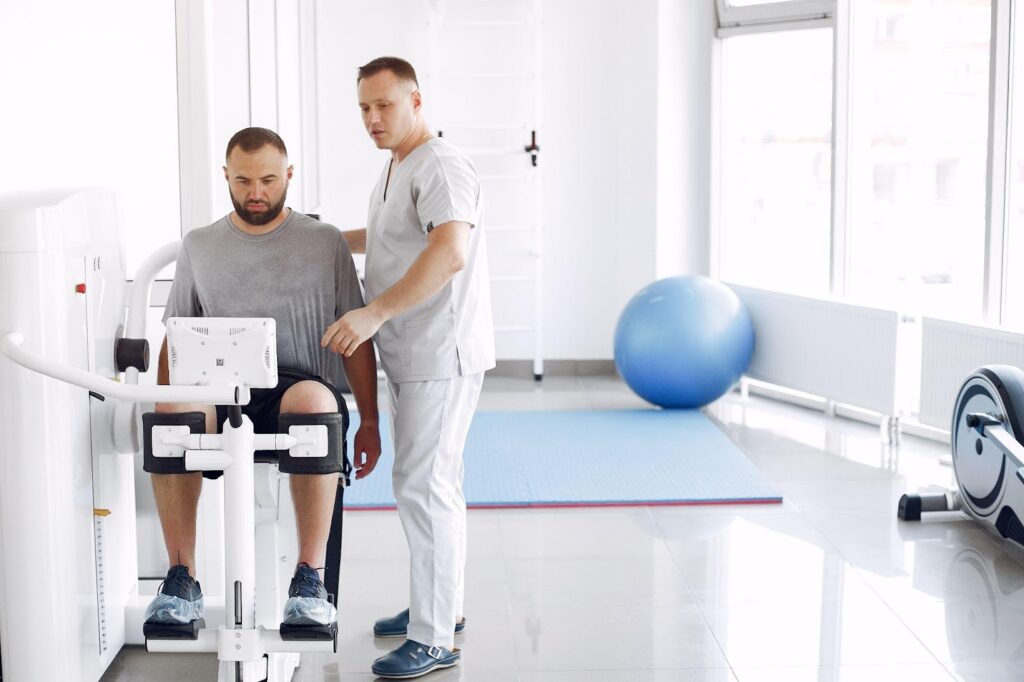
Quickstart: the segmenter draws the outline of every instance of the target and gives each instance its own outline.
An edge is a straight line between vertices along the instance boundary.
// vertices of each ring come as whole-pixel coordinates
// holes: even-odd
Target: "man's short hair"
[[[398,57],[386,57],[377,58],[358,68],[357,84],[365,78],[368,78],[386,70],[390,70],[398,79],[411,81],[419,88],[416,72],[410,63]]]
[[[241,148],[243,152],[250,153],[258,151],[268,144],[273,146],[287,157],[287,149],[281,137],[275,132],[265,128],[257,127],[250,127],[239,131],[232,136],[228,143],[225,155],[226,160],[236,146]]]

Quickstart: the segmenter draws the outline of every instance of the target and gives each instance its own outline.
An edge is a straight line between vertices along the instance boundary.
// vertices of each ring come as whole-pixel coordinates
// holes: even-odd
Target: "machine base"
[[[898,517],[903,520],[910,521],[920,521],[922,508],[920,495],[910,494],[904,494],[900,499],[898,505]]]

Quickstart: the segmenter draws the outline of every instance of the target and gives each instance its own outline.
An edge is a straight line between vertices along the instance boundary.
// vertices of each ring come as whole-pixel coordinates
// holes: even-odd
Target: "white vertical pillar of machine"
[[[248,417],[242,416],[242,422],[237,428],[225,428],[222,441],[224,451],[228,453],[233,463],[224,471],[224,506],[234,512],[225,516],[225,624],[219,634],[220,653],[230,653],[231,647],[242,647],[241,642],[232,643],[228,630],[255,630],[255,513],[253,501],[254,493],[254,467],[248,462],[255,447],[253,424]],[[220,654],[221,662],[220,680],[235,682],[239,671],[243,680],[255,679],[255,662],[249,661],[233,665]]]

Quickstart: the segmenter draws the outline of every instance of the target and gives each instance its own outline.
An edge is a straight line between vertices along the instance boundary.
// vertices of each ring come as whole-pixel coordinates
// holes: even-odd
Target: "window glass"
[[[719,257],[721,278],[732,282],[804,295],[827,296],[829,285],[831,214],[832,32],[831,28],[735,36],[723,40],[722,87],[722,138]]]
[[[978,319],[982,312],[984,257],[990,34],[990,2],[975,0],[950,0],[938,3],[931,0],[859,0],[851,5],[852,47],[846,297],[854,302],[964,320]]]

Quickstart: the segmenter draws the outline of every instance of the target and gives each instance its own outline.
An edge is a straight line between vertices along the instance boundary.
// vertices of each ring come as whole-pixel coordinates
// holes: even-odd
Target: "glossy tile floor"
[[[951,469],[941,463],[947,447],[906,436],[898,450],[881,446],[877,428],[758,398],[743,399],[732,393],[707,411],[786,497],[783,505],[470,512],[466,633],[455,640],[464,651],[463,665],[422,678],[431,681],[539,682],[756,681],[841,680],[845,681],[1024,680],[1024,561],[997,538],[956,513],[911,524],[897,521],[895,504],[903,491],[950,483]],[[370,681],[370,662],[398,643],[371,636],[373,619],[399,611],[407,605],[407,554],[398,516],[392,512],[348,512],[345,522],[339,654],[305,657],[296,680]],[[480,409],[618,409],[644,405],[613,377],[552,377],[539,386],[527,379],[488,377]],[[213,657],[160,655],[127,648],[103,680],[215,680]],[[628,475],[630,462],[623,462],[616,475]]]

